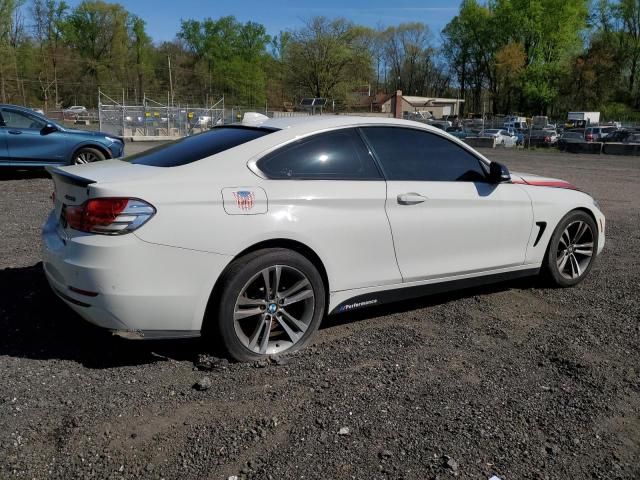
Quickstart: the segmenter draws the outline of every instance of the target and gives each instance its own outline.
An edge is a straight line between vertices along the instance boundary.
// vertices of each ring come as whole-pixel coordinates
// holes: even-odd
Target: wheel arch
[[[75,155],[81,150],[87,148],[91,148],[100,151],[104,155],[107,160],[112,158],[111,152],[105,147],[97,143],[84,143],[86,144],[77,145],[75,146],[69,159],[69,162],[73,162]]]
[[[581,211],[587,213],[591,218],[594,221],[598,235],[600,234],[599,230],[600,226],[599,227],[597,219],[596,217],[592,210],[586,207],[577,207],[568,212],[569,213],[573,212],[574,211]]]
[[[246,255],[256,251],[271,248],[285,248],[296,252],[302,255],[310,261],[317,269],[322,279],[325,290],[325,312],[328,312],[330,294],[328,274],[324,263],[316,252],[309,246],[299,241],[286,238],[279,238],[261,241],[246,248],[236,255],[233,258],[218,277],[209,296],[202,323],[202,329],[203,333],[212,326],[209,320],[221,294],[221,281],[230,265],[236,260]]]

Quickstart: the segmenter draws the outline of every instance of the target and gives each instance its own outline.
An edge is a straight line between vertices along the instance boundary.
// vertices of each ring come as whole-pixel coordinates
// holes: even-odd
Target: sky
[[[304,20],[313,16],[344,17],[356,23],[372,27],[396,25],[405,22],[421,22],[430,26],[435,40],[439,40],[441,30],[457,13],[460,0],[287,0],[118,0],[126,9],[145,20],[148,34],[157,42],[173,39],[180,28],[181,19],[202,19],[206,17],[217,18],[223,16],[232,15],[242,22],[252,21],[263,24],[269,34],[274,35],[283,30],[295,29],[301,26]],[[80,3],[80,0],[66,0],[73,7]]]

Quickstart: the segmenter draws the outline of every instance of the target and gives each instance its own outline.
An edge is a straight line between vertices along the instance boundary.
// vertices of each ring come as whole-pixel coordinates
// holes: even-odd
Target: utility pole
[[[169,74],[170,92],[170,101],[171,105],[173,105],[174,97],[172,81],[172,77],[171,66],[170,55],[168,55],[168,70]]]

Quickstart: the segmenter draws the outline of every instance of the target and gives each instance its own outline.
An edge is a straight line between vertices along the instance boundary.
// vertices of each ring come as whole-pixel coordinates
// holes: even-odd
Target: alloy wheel
[[[574,221],[567,226],[560,237],[557,248],[556,257],[556,262],[559,272],[565,279],[574,280],[580,277],[587,269],[593,257],[594,251],[594,233],[589,224],[583,221]]]
[[[251,277],[241,290],[236,300],[233,316],[235,333],[243,346],[255,353],[267,355],[285,352],[301,340],[313,319],[315,307],[315,296],[310,280],[298,269],[285,265],[273,265],[262,270]]]
[[[100,159],[97,155],[92,152],[88,151],[85,151],[81,152],[75,157],[74,162],[76,164],[83,164],[95,162],[100,160]]]

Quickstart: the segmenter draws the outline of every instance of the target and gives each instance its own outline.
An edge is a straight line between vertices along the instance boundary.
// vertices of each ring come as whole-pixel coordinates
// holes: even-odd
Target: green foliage
[[[262,105],[265,100],[265,85],[264,64],[266,60],[266,48],[271,40],[263,26],[254,22],[240,23],[232,15],[215,20],[208,17],[202,21],[192,20],[182,21],[181,28],[178,37],[184,41],[187,49],[194,54],[194,67],[198,72],[199,87],[210,95],[230,93],[235,102],[247,105]]]
[[[639,112],[626,104],[617,102],[611,102],[613,103],[600,104],[599,110],[603,119],[615,121],[632,122],[640,122],[640,112]]]
[[[293,32],[287,43],[283,58],[286,65],[286,82],[297,92],[299,98],[307,96],[332,98],[345,103],[348,92],[358,84],[365,83],[370,77],[371,56],[364,46],[367,31],[342,18],[331,20],[324,17],[315,17],[306,23],[304,27]]]
[[[545,113],[559,96],[559,81],[572,56],[580,52],[582,43],[581,36],[586,29],[588,16],[588,0],[492,0],[483,6],[474,0],[464,0],[461,5],[460,13],[444,30],[444,54],[452,60],[460,79],[463,73],[474,82],[474,94],[473,103],[477,109],[479,98],[484,89],[488,90],[494,111],[505,111],[515,107],[519,112],[524,110],[534,113]],[[508,57],[512,57],[518,68],[510,68],[508,74],[500,65],[510,64]],[[512,105],[511,98],[519,98],[517,105]],[[516,50],[509,46],[519,45]]]
[[[226,105],[289,107],[308,95],[326,97],[344,109],[368,106],[366,94],[402,90],[407,95],[464,97],[467,112],[491,111],[495,113],[558,114],[571,110],[601,110],[606,115],[631,117],[640,106],[640,0],[461,0],[459,12],[443,30],[440,49],[427,25],[416,22],[370,29],[344,19],[310,18],[300,26],[269,37],[263,25],[253,22],[241,23],[233,16],[184,20],[174,40],[155,45],[147,33],[145,22],[116,3],[99,0],[85,0],[71,8],[62,0],[0,0],[0,101],[55,108],[75,103],[95,107],[98,87],[116,99],[139,103],[144,98],[186,104],[211,104],[225,95]]]

